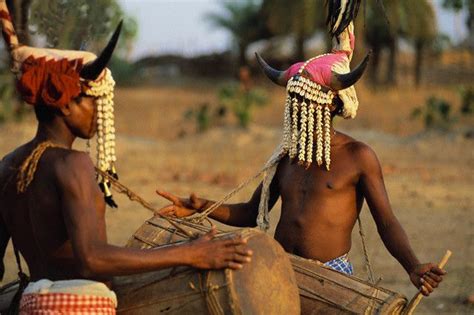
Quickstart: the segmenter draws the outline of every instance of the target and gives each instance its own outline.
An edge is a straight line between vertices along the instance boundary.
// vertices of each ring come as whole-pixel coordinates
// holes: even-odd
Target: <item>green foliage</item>
[[[122,58],[115,56],[113,56],[108,66],[112,73],[115,81],[118,86],[127,86],[132,85],[137,82],[138,71],[136,65]]]
[[[8,120],[14,116],[14,87],[12,83],[11,77],[8,73],[8,75],[2,75],[0,78],[0,124]]]
[[[461,107],[460,110],[461,114],[465,115],[469,115],[474,114],[474,87],[470,86],[471,87],[462,87],[460,90]]]
[[[423,120],[425,129],[431,129],[448,130],[453,120],[450,115],[451,111],[451,105],[446,100],[432,96],[426,101],[425,105],[414,109],[411,115],[413,119],[419,118]]]
[[[255,88],[247,90],[236,84],[222,87],[219,91],[218,94],[219,101],[234,114],[238,121],[240,126],[247,129],[251,119],[251,109],[256,106],[262,106],[266,104],[267,99],[266,95],[262,90]]]
[[[124,19],[124,23],[121,37],[118,49],[120,53],[125,54],[129,51],[132,44],[137,35],[137,23],[133,18],[126,16],[120,7],[119,3],[115,0],[96,0],[92,1],[84,0],[50,0],[46,1],[35,0],[31,6],[31,13],[30,28],[35,34],[44,36],[48,45],[51,47],[63,49],[79,49],[87,45],[88,50],[94,51],[102,49],[103,44],[109,37],[121,19]]]
[[[260,1],[256,0],[244,0],[240,1],[222,1],[222,13],[210,13],[207,17],[213,25],[228,31],[232,36],[239,54],[239,59],[240,65],[244,65],[247,63],[245,55],[245,51],[249,44],[264,37],[266,32],[265,28],[260,16]]]
[[[225,108],[220,107],[213,109],[211,107],[208,103],[204,103],[199,105],[197,109],[191,109],[185,112],[184,118],[188,120],[194,120],[197,128],[197,132],[204,132],[208,130],[212,125],[217,123],[221,119],[223,118],[226,112]]]

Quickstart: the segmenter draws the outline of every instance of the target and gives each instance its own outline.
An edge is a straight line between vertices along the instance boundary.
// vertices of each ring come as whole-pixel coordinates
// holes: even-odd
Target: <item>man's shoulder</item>
[[[85,175],[89,176],[95,174],[94,169],[94,165],[90,157],[87,153],[79,151],[68,149],[57,148],[53,148],[51,153],[52,153],[49,157],[51,160],[53,170],[56,176],[60,179],[65,179],[69,178],[80,179]]]
[[[379,164],[377,156],[374,150],[367,144],[359,140],[357,140],[347,135],[343,135],[345,136],[345,146],[347,150],[351,156],[354,162],[362,166],[374,166]]]

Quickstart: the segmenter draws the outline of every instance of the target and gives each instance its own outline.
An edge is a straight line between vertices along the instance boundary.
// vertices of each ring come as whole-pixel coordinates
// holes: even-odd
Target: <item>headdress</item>
[[[357,112],[358,104],[357,96],[353,86],[361,77],[368,63],[369,53],[364,59],[352,72],[349,67],[354,49],[354,28],[352,20],[356,17],[361,0],[338,0],[329,2],[329,9],[327,22],[330,27],[330,33],[333,38],[333,48],[331,53],[320,55],[303,62],[295,63],[283,72],[272,68],[256,53],[257,59],[264,72],[274,83],[286,87],[287,93],[285,106],[284,123],[283,149],[293,158],[297,157],[299,163],[309,167],[313,159],[313,139],[316,138],[316,161],[318,165],[322,165],[324,160],[325,167],[329,171],[331,162],[330,149],[331,136],[330,132],[331,120],[331,105],[335,104],[334,100],[338,98],[342,103],[342,109],[337,113],[345,118],[354,118]]]
[[[112,77],[110,70],[106,68],[114,50],[120,34],[122,23],[121,21],[108,44],[99,56],[87,51],[81,51],[50,49],[32,47],[20,44],[11,19],[5,0],[0,0],[0,22],[2,26],[2,33],[12,58],[12,65],[11,70],[17,78],[17,88],[21,96],[26,103],[35,106],[40,104],[46,106],[60,108],[68,104],[82,93],[96,98],[98,130],[97,135],[97,168],[116,177],[116,173],[114,164],[116,160],[115,151],[115,135],[113,107],[113,94],[115,82]],[[115,207],[116,205],[112,198],[108,183],[106,178],[99,178],[99,184],[109,205]]]

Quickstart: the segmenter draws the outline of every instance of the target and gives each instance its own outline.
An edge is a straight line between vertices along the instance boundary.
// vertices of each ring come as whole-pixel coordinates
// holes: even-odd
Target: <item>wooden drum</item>
[[[300,293],[302,314],[400,314],[405,307],[407,302],[406,298],[399,294],[380,287],[374,286],[367,282],[352,276],[349,276],[324,266],[320,263],[293,255],[289,255],[295,272]]]
[[[117,311],[120,314],[213,314],[300,314],[300,304],[298,290],[289,258],[279,244],[269,236],[255,229],[243,229],[235,231],[217,234],[217,238],[225,238],[239,235],[248,240],[248,247],[254,251],[251,263],[245,265],[241,270],[235,271],[229,269],[221,270],[198,270],[186,267],[169,268],[149,273],[115,278],[113,288],[117,295],[119,303]],[[156,216],[146,221],[130,239],[126,246],[145,249],[183,241],[184,235],[165,220]],[[198,231],[205,232],[208,228],[192,224],[187,227],[184,223],[182,227],[194,232]]]

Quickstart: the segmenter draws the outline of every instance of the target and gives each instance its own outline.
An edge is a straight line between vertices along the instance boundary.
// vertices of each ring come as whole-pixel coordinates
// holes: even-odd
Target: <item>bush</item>
[[[221,103],[233,113],[238,120],[240,127],[247,128],[251,118],[251,111],[252,107],[265,105],[267,101],[266,94],[262,90],[255,88],[249,89],[245,89],[236,84],[230,85],[221,88],[218,93],[218,97]]]
[[[474,88],[472,87],[461,87],[460,91],[461,105],[461,109],[460,107],[461,114],[466,115],[473,114],[474,112]]]
[[[433,129],[448,130],[452,122],[451,115],[450,117],[451,110],[451,106],[446,100],[432,96],[426,101],[425,105],[414,109],[411,115],[413,119],[420,118],[422,119],[424,123],[425,129]]]

